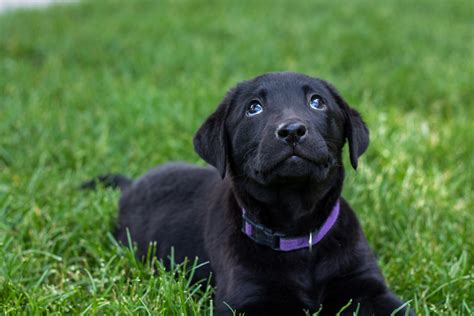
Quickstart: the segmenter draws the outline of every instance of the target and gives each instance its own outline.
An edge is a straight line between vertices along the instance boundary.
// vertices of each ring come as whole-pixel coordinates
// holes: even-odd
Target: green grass
[[[192,134],[233,84],[267,71],[288,70],[319,76],[333,82],[350,103],[362,113],[371,129],[371,144],[356,173],[348,169],[344,195],[356,209],[370,243],[378,255],[383,272],[394,291],[410,303],[419,315],[472,315],[474,311],[474,225],[473,220],[474,120],[474,9],[471,1],[414,1],[223,2],[199,3],[193,1],[159,2],[121,1],[121,5],[98,1],[35,11],[22,11],[0,15],[0,306],[5,313],[98,314],[210,314],[211,290],[205,283],[189,287],[186,267],[179,266],[169,273],[152,273],[163,268],[158,264],[142,265],[134,259],[132,250],[118,248],[109,233],[115,221],[118,192],[103,189],[93,193],[78,192],[77,185],[91,176],[108,171],[119,171],[136,177],[154,165],[175,159],[203,164],[192,150]]]

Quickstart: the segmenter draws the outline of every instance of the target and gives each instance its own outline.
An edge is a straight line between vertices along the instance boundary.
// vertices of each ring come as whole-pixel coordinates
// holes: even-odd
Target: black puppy
[[[389,315],[403,304],[387,287],[354,213],[349,205],[341,196],[344,174],[341,152],[347,138],[352,167],[356,168],[358,159],[368,147],[369,133],[358,112],[349,107],[333,86],[322,80],[295,73],[269,73],[241,83],[230,91],[215,111],[203,124],[194,137],[195,151],[214,168],[204,168],[183,164],[169,164],[155,168],[136,181],[114,175],[99,178],[107,184],[123,189],[116,238],[127,245],[127,228],[138,247],[138,256],[145,255],[150,242],[158,241],[157,256],[165,259],[173,246],[177,261],[196,257],[211,264],[197,270],[196,279],[207,278],[211,270],[215,276],[216,294],[216,315],[228,315],[230,311],[226,304],[245,315],[295,315],[317,311],[322,306],[321,315],[333,315],[351,301],[350,306],[342,313],[351,315],[355,310],[361,315]],[[406,314],[403,307],[397,314]]]

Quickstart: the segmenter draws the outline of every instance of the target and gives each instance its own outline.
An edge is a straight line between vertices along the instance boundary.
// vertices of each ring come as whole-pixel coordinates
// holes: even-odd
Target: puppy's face
[[[305,76],[289,74],[267,74],[250,81],[242,83],[233,99],[233,104],[229,111],[226,124],[229,141],[230,152],[236,175],[244,175],[262,183],[314,180],[324,180],[336,162],[344,142],[344,114],[322,82]]]
[[[346,139],[349,139],[351,159],[354,169],[357,165],[357,158],[366,150],[368,143],[368,132],[358,113],[351,109],[329,84],[321,80],[294,73],[269,73],[241,83],[231,90],[215,112],[208,119],[197,133],[194,141],[197,152],[208,162],[216,167],[224,177],[228,165],[232,168],[232,175],[252,179],[262,184],[283,183],[290,183],[302,181],[312,181],[323,182],[335,167],[341,165],[341,151]]]

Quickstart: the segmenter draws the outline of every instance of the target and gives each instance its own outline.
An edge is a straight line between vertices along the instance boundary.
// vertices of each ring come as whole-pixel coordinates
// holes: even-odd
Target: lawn
[[[135,177],[157,164],[176,159],[203,165],[193,150],[191,140],[194,132],[231,86],[237,82],[267,71],[291,70],[325,78],[336,85],[349,102],[362,113],[371,131],[371,143],[356,172],[347,167],[344,195],[355,208],[391,288],[414,308],[418,315],[472,315],[474,311],[474,224],[473,220],[474,146],[474,7],[471,1],[393,1],[235,1],[231,2],[157,1],[88,2],[33,11],[18,11],[0,15],[0,306],[5,314],[120,314],[203,315],[211,314],[212,290],[205,282],[191,287],[188,282],[190,263],[165,273],[160,265],[135,261],[132,250],[118,247],[109,233],[114,225],[118,192],[101,188],[96,192],[81,192],[76,188],[82,181],[101,173],[116,170]]]

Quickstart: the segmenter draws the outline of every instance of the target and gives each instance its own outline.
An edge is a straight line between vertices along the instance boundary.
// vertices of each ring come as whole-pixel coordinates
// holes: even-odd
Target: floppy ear
[[[228,92],[225,98],[221,102],[214,113],[210,115],[196,133],[193,140],[195,150],[201,158],[218,170],[222,178],[225,176],[226,170],[228,147],[227,135],[225,128],[225,123],[229,107],[232,102],[235,92],[235,88]]]
[[[345,135],[348,139],[351,164],[355,170],[357,169],[358,163],[358,159],[366,150],[369,144],[369,130],[358,112],[350,107],[347,103],[340,95],[338,91],[329,83],[325,82],[326,85],[332,94],[336,101],[343,111],[345,118],[345,122],[344,127],[345,131]]]

